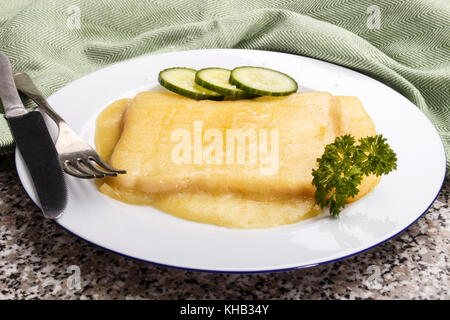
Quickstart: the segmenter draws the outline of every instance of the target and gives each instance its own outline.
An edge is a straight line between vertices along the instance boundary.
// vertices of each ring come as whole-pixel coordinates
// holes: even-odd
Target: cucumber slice
[[[235,99],[253,98],[257,96],[247,92],[237,88],[237,87],[229,82],[231,71],[227,69],[214,67],[206,68],[197,71],[195,77],[195,82],[199,85],[203,87],[217,92],[227,97]]]
[[[231,72],[230,79],[230,83],[234,85],[238,88],[248,92],[252,94],[268,96],[285,96],[297,91],[298,86],[295,80],[286,74],[278,71],[261,67],[244,66],[235,68]]]
[[[192,98],[198,100],[208,99],[211,100],[223,100],[223,95],[213,91],[207,89],[200,86],[195,83],[195,77],[196,71],[195,69],[180,67],[176,67],[163,70],[159,73],[158,80],[161,85],[171,91],[186,97]]]

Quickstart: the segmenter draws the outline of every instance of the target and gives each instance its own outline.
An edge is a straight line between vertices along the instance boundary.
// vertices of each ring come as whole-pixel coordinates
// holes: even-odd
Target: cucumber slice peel
[[[234,85],[229,82],[231,72],[232,71],[224,68],[213,67],[205,68],[198,71],[195,76],[195,82],[199,85],[203,87],[219,93],[229,98],[238,99],[253,98],[257,96],[247,92],[238,88]]]
[[[158,76],[158,80],[161,85],[167,89],[171,91],[186,97],[198,100],[208,99],[211,100],[223,100],[223,95],[214,91],[209,90],[195,83],[195,75],[197,71],[194,69],[182,67],[173,67],[161,71]]]
[[[275,70],[261,67],[248,66],[236,67],[231,72],[230,79],[230,83],[240,89],[255,95],[272,96],[285,96],[297,91],[298,86],[295,80],[286,74]]]

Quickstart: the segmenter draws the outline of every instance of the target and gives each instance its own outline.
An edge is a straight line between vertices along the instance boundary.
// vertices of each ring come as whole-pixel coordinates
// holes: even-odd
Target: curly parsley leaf
[[[374,174],[378,176],[389,173],[397,168],[396,162],[397,160],[395,153],[386,142],[386,140],[381,134],[376,136],[371,136],[360,139],[356,154],[355,155],[355,162],[362,170],[365,175]]]
[[[380,135],[358,139],[359,144],[355,146],[356,140],[349,134],[336,138],[334,142],[326,146],[323,155],[317,159],[318,167],[312,171],[313,179],[312,183],[316,188],[315,197],[316,203],[322,207],[329,207],[331,216],[338,216],[346,204],[347,198],[353,197],[359,193],[358,187],[361,182],[364,175],[374,174],[378,176],[389,172],[397,168],[396,163],[397,160],[395,152],[390,148],[385,139]]]

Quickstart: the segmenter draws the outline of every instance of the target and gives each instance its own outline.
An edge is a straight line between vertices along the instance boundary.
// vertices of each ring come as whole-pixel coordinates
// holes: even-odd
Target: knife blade
[[[62,169],[54,143],[49,133],[42,115],[37,111],[33,111],[29,112],[24,106],[20,98],[13,79],[12,70],[9,60],[5,54],[0,51],[0,96],[10,128],[16,144],[28,169],[40,203],[41,208],[45,217],[53,219],[60,217],[67,204],[67,190]]]

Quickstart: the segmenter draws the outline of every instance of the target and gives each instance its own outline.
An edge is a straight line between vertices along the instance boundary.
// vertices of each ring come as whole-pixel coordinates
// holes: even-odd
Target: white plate
[[[215,49],[165,53],[140,57],[113,65],[76,80],[49,97],[49,102],[79,134],[92,144],[97,114],[113,100],[145,90],[160,90],[156,77],[160,70],[175,66],[198,68],[213,66],[229,68],[241,65],[263,66],[283,71],[294,77],[300,85],[299,91],[327,91],[335,95],[357,95],[376,125],[377,131],[385,136],[398,156],[398,170],[382,178],[381,183],[366,197],[346,207],[339,219],[332,219],[326,214],[298,223],[269,229],[237,230],[183,220],[150,207],[128,205],[111,199],[98,192],[92,182],[68,177],[69,203],[64,215],[57,221],[60,225],[81,238],[114,252],[145,261],[167,266],[196,270],[226,272],[267,272],[314,266],[355,255],[386,241],[404,230],[417,220],[430,206],[438,194],[445,176],[445,155],[442,143],[434,127],[418,108],[401,95],[378,81],[346,68],[310,58],[274,52],[230,49]],[[20,155],[16,150],[16,163],[20,179],[31,198],[36,202],[36,195]],[[51,125],[52,135],[56,129]]]

